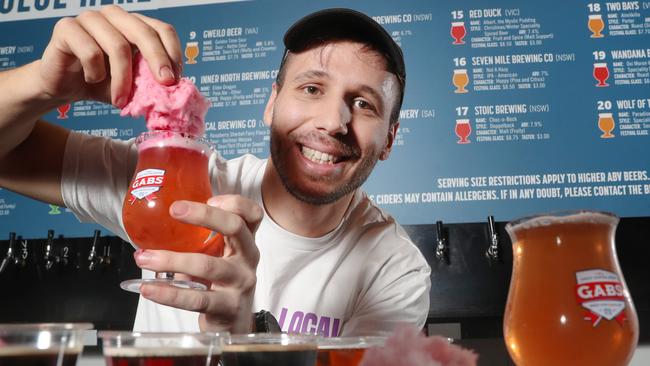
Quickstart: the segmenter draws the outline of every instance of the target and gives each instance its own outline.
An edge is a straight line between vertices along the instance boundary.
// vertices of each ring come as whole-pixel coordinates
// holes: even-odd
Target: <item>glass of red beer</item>
[[[162,333],[103,331],[98,335],[102,340],[104,358],[107,366],[216,366],[220,363],[223,338],[229,335],[225,333]]]
[[[82,352],[84,344],[83,342],[85,331],[92,329],[93,325],[89,323],[39,323],[35,324],[0,324],[0,366],[38,366],[42,365],[63,366],[75,366],[78,358]]]
[[[505,226],[513,242],[513,270],[504,319],[504,334],[507,348],[516,365],[626,365],[632,357],[638,340],[639,330],[637,316],[617,259],[614,237],[618,219],[614,214],[592,211],[572,211],[554,214],[540,215],[510,222]]]
[[[179,199],[204,203],[213,195],[208,173],[208,159],[214,148],[207,142],[196,136],[170,131],[153,131],[144,133],[137,137],[135,144],[138,150],[138,162],[123,204],[122,216],[124,227],[132,242],[138,247],[144,249],[162,249],[180,252],[201,252],[218,256],[223,254],[223,237],[205,228],[183,223],[171,217],[169,211],[171,204]],[[138,293],[141,284],[153,282],[164,283],[184,288],[205,289],[205,285],[194,281],[174,279],[172,273],[160,273],[153,279],[141,279],[124,281],[121,285],[123,289]]]
[[[358,337],[343,337],[321,338],[318,341],[317,366],[355,366],[359,365],[367,349],[374,347],[382,347],[385,343],[387,338],[379,336],[360,336]]]

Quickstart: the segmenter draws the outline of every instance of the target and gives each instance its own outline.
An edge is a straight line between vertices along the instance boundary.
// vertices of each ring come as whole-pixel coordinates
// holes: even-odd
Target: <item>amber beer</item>
[[[138,149],[138,161],[135,173],[123,205],[123,224],[130,238],[140,249],[164,249],[183,252],[201,252],[211,233],[208,229],[180,222],[169,215],[169,207],[174,201],[181,200],[204,202],[212,196],[212,192],[207,169],[210,150],[208,146],[188,136],[167,131],[143,133],[136,141]]]
[[[610,366],[627,365],[636,347],[639,332],[637,316],[618,263],[615,250],[614,233],[619,218],[608,213],[584,211],[578,211],[552,215],[543,215],[522,219],[509,223],[506,228],[513,242],[513,271],[504,319],[504,335],[508,351],[517,365],[606,365]]]

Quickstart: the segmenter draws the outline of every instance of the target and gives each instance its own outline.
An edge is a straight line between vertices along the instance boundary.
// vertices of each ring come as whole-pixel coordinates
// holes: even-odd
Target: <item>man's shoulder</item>
[[[360,237],[367,241],[371,241],[376,245],[389,248],[393,251],[419,252],[419,250],[402,226],[398,223],[392,215],[377,205],[369,198],[365,192],[359,190],[355,196],[355,204],[351,211],[348,219],[357,230],[359,230]]]

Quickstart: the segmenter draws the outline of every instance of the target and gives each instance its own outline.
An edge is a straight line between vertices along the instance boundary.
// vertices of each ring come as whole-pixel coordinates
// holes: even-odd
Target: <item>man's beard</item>
[[[379,158],[381,151],[373,151],[361,160],[353,177],[349,180],[335,187],[332,191],[324,193],[311,191],[302,187],[294,180],[290,176],[286,162],[290,159],[289,154],[294,150],[287,146],[280,146],[282,141],[286,141],[282,137],[273,124],[271,124],[270,139],[270,146],[271,158],[283,185],[286,191],[299,200],[314,205],[325,205],[336,201],[361,186],[366,180],[372,171]],[[332,180],[325,176],[313,176],[309,178],[314,181],[327,183]]]

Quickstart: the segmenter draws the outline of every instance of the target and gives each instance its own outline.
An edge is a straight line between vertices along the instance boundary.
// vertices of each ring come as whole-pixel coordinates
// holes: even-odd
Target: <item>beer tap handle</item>
[[[89,265],[89,271],[93,271],[96,266],[102,263],[103,259],[100,255],[97,254],[97,246],[100,236],[100,230],[95,230],[94,233],[93,241],[91,249],[88,257]]]
[[[28,248],[28,244],[27,240],[23,240],[22,236],[18,236],[17,241],[20,245],[19,246],[18,254],[17,252],[14,256],[14,264],[21,268],[26,266],[27,263],[27,259],[29,255]]]
[[[110,242],[106,242],[104,246],[103,254],[102,258],[102,262],[105,267],[109,267],[110,266],[112,261],[111,254],[111,247]]]
[[[444,236],[443,225],[442,221],[436,221],[436,231],[437,235],[436,244],[435,256],[437,260],[443,262],[448,263],[449,260],[448,255],[448,250],[447,241]]]
[[[498,236],[495,225],[494,219],[495,218],[491,215],[487,217],[488,221],[488,231],[489,235],[490,243],[486,252],[486,256],[491,260],[495,261],[499,261],[501,256],[500,251],[500,245]]]
[[[65,242],[64,236],[61,233],[58,237],[58,238],[60,245],[60,251],[59,260],[60,264],[64,267],[67,267],[70,261],[70,247]]]
[[[51,270],[54,265],[59,262],[59,258],[57,255],[53,254],[54,250],[54,230],[48,230],[46,246],[44,258],[46,270]]]
[[[14,260],[13,249],[14,244],[16,240],[16,233],[14,232],[10,232],[9,238],[9,244],[7,252],[5,256],[0,264],[0,273],[4,272],[8,265],[8,264]]]

